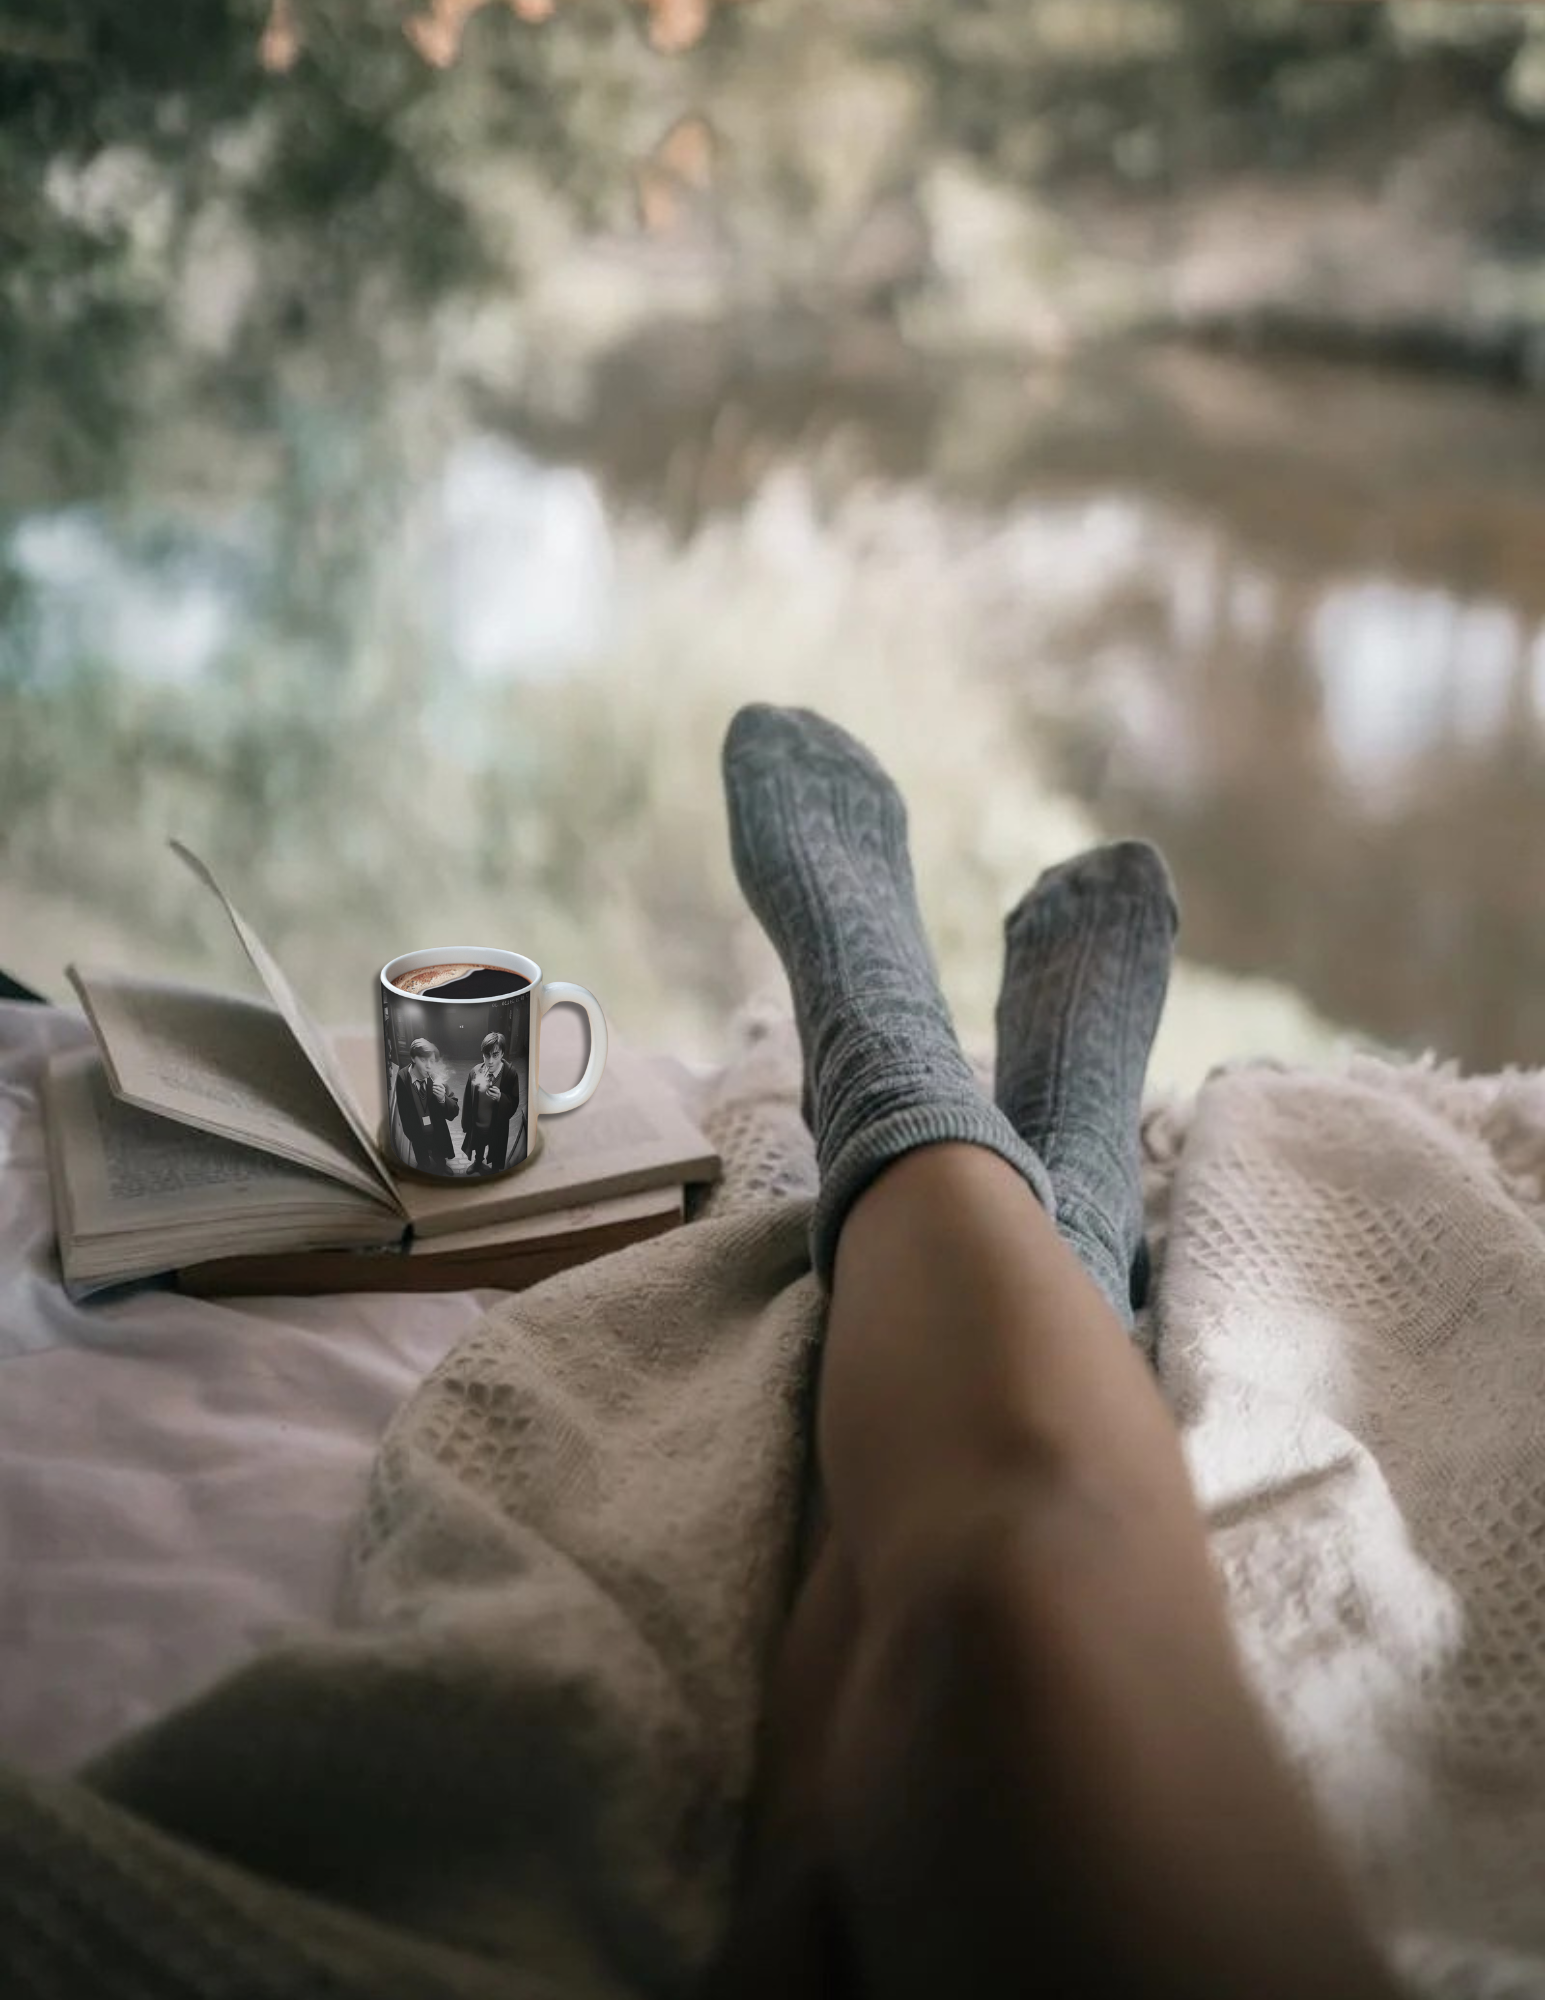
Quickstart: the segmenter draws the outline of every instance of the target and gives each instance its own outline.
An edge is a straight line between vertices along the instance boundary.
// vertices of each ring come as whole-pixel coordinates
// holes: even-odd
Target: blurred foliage
[[[1537,548],[1533,488],[1490,448],[1486,504],[1453,476],[1448,422],[1370,408],[1320,428],[1316,400],[1219,389],[1221,414],[1130,371],[1120,395],[1079,357],[1135,330],[1295,338],[1533,376],[1545,352],[1545,228],[1539,14],[1503,7],[1367,6],[1288,0],[773,0],[485,4],[405,0],[0,0],[0,786],[10,966],[49,984],[66,955],[95,946],[161,969],[206,972],[221,937],[162,844],[175,831],[227,875],[322,1006],[357,1012],[361,965],[423,935],[497,926],[661,1036],[708,1047],[732,1003],[771,970],[728,877],[715,781],[717,734],[739,698],[815,699],[872,736],[925,808],[921,868],[948,978],[968,1024],[989,1019],[995,915],[1031,869],[1092,829],[1053,782],[1057,673],[1027,681],[1032,656],[1076,682],[1134,641],[1117,616],[1054,633],[1013,566],[1048,533],[1061,553],[1039,582],[1078,571],[1077,549],[1020,507],[1100,484],[1223,517],[1244,556],[1333,578],[1379,490],[1357,483],[1369,458],[1401,489],[1457,492],[1451,511],[1387,525],[1380,561],[1414,579],[1498,590],[1475,526],[1531,607],[1518,549]],[[526,660],[479,680],[447,635],[442,469],[472,432],[587,464],[610,505],[604,627],[561,672]],[[109,598],[139,639],[104,624]]]
[[[0,442],[29,499],[101,488],[131,439],[200,393],[224,424],[263,425],[288,369],[319,368],[366,400],[384,379],[443,364],[434,307],[452,296],[510,310],[594,235],[664,237],[691,256],[692,280],[643,259],[605,268],[605,320],[686,305],[692,317],[777,298],[898,312],[952,265],[951,229],[979,282],[990,288],[1016,260],[1028,285],[1068,291],[1074,332],[1164,311],[1164,238],[1121,247],[1121,220],[1145,211],[1174,236],[1174,202],[1257,174],[1372,190],[1450,131],[1470,138],[1469,163],[1442,174],[1431,201],[1472,238],[1499,318],[1516,334],[1545,250],[1540,129],[1510,81],[1544,45],[1538,9],[1317,4],[1317,0],[968,0],[964,3],[760,0],[681,17],[674,58],[649,43],[650,12],[615,0],[574,0],[539,26],[505,7],[454,7],[454,54],[437,69],[414,42],[425,16],[376,0],[291,0],[285,66],[264,70],[266,11],[254,0],[175,0],[129,9],[112,0],[8,0],[0,19]],[[707,120],[716,151],[699,174],[675,172],[664,143],[688,113]],[[1064,202],[1124,269],[1122,285],[1079,280],[1089,255],[1057,223]],[[970,300],[945,285],[931,327],[972,334]]]

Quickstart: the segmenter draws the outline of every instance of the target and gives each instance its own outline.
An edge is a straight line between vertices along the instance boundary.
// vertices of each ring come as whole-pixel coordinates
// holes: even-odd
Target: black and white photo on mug
[[[383,993],[383,1043],[386,1071],[386,1101],[393,1152],[406,1163],[437,1176],[479,1176],[502,1171],[526,1158],[528,1131],[528,994],[458,1005],[438,1005],[394,993]]]

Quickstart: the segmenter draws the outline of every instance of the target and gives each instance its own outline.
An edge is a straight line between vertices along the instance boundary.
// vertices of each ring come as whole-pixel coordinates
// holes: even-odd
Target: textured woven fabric
[[[995,1100],[1048,1170],[1057,1229],[1124,1324],[1130,1325],[1145,1218],[1136,1135],[1150,1056],[1166,998],[1179,915],[1172,878],[1159,850],[1144,841],[1121,840],[1090,849],[1044,872],[1007,915],[1004,924],[1004,967],[995,1013]]]
[[[1465,1080],[1437,1068],[1358,1061],[1339,1076],[1242,1069],[1201,1092],[1180,1161],[1160,1302],[1159,1353],[1249,1667],[1278,1730],[1344,1847],[1396,1962],[1421,1991],[1502,1999],[1545,1993],[1545,1108],[1540,1076]]]
[[[804,1416],[822,1309],[807,1247],[812,1167],[788,1025],[762,1022],[701,1113],[726,1161],[725,1179],[692,1226],[512,1298],[492,1312],[407,1403],[383,1445],[359,1538],[353,1629],[268,1654],[62,1784],[0,1775],[0,1990],[24,1996],[507,1996],[596,2000],[682,1992],[725,1916],[733,1836],[748,1782],[759,1678],[794,1583],[806,1466]],[[1250,1069],[1217,1077],[1191,1105],[1149,1113],[1145,1165],[1162,1376],[1180,1419],[1248,1665],[1296,1766],[1319,1799],[1413,1991],[1494,2000],[1545,1995],[1545,1341],[1545,1083],[1363,1065],[1335,1079]]]
[[[778,1046],[752,1027],[747,1056],[697,1110],[724,1159],[724,1175],[688,1228],[588,1265],[500,1304],[424,1383],[383,1440],[357,1539],[349,1630],[277,1648],[93,1761],[73,1784],[0,1773],[0,1994],[26,1996],[461,1996],[579,2000],[684,1992],[723,1924],[764,1669],[793,1589],[806,1478],[804,1408],[823,1308],[807,1250],[814,1168],[788,1032]]]

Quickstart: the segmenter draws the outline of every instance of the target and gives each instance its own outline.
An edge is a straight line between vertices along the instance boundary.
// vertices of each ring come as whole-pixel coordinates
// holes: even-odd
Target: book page
[[[379,1175],[275,1007],[261,1001],[71,966],[67,970],[93,1027],[114,1093],[125,1103],[302,1165],[385,1202]]]
[[[310,1064],[347,1121],[384,1185],[395,1194],[391,1174],[369,1125],[353,1099],[324,1033],[311,1017],[275,960],[223,891],[205,864],[181,843],[173,839],[169,844],[219,900],[256,972]]]
[[[716,1179],[720,1165],[717,1153],[646,1058],[621,1044],[612,1036],[606,1069],[593,1099],[571,1112],[539,1118],[537,1151],[526,1165],[494,1180],[433,1183],[403,1175],[396,1187],[417,1236],[435,1236],[658,1186]],[[339,1061],[357,1093],[362,1115],[382,1123],[385,1085],[379,1036],[346,1031],[334,1037]]]
[[[119,1101],[111,1090],[104,1065],[95,1049],[60,1051],[48,1061],[49,1107],[72,1211],[77,1224],[89,1230],[142,1228],[159,1213],[174,1221],[195,1213],[248,1214],[256,1207],[357,1214],[371,1206],[327,1178],[219,1136],[185,1126]],[[400,1222],[381,1211],[382,1235],[400,1232]]]
[[[46,1142],[66,1281],[74,1294],[172,1267],[183,1260],[243,1245],[256,1252],[324,1242],[344,1244],[399,1240],[402,1224],[382,1206],[320,1175],[248,1147],[125,1104],[114,1095],[96,1049],[63,1051],[50,1058],[42,1079]]]

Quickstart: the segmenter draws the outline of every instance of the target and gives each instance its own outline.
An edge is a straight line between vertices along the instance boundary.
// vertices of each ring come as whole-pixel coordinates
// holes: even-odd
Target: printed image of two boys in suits
[[[441,1175],[457,1172],[451,1120],[460,1119],[460,1148],[468,1163],[462,1171],[478,1173],[500,1169],[508,1162],[512,1126],[524,1127],[524,1095],[521,1071],[509,1061],[504,1035],[492,1032],[482,1040],[482,1060],[469,1071],[458,1106],[454,1084],[434,1044],[422,1036],[411,1043],[408,1063],[398,1068],[392,1086],[395,1113],[408,1157],[423,1171]]]

